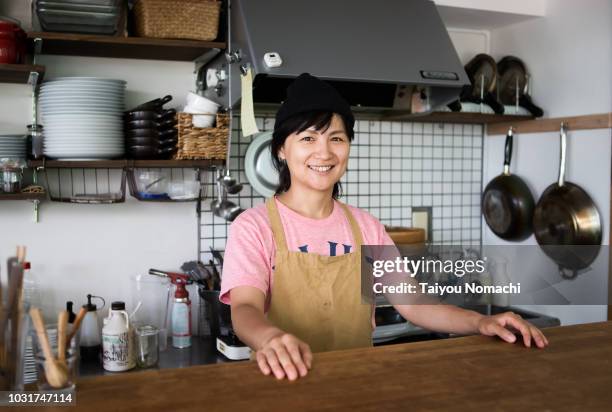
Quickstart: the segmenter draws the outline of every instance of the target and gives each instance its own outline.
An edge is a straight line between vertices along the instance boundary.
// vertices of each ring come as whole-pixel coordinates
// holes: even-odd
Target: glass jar
[[[43,142],[44,138],[43,133],[43,126],[38,124],[34,125],[31,124],[27,126],[28,132],[27,139],[27,154],[30,159],[39,159],[43,157]]]
[[[159,358],[159,330],[157,327],[150,325],[144,325],[136,328],[136,360],[138,368],[149,368],[157,365]]]
[[[0,180],[2,183],[1,191],[5,193],[19,193],[21,189],[22,174],[22,170],[17,168],[4,168],[0,170],[1,178]]]

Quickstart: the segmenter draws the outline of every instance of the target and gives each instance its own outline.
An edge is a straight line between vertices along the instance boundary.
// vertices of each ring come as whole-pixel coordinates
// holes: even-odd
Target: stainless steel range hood
[[[280,103],[285,97],[287,85],[301,73],[306,72],[326,80],[334,85],[353,107],[381,111],[422,112],[456,99],[462,87],[469,81],[434,3],[428,0],[387,0],[379,2],[354,0],[231,0],[231,42],[227,50],[238,59],[237,63],[228,65],[228,57],[222,54],[208,64],[205,95],[225,106],[229,105],[227,72],[232,69],[232,107],[240,100],[240,67],[251,67],[254,75],[253,96],[255,103]],[[282,63],[271,61],[279,57]]]

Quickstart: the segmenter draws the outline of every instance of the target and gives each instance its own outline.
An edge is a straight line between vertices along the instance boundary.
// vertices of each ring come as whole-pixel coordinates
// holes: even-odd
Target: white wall
[[[40,210],[40,224],[32,223],[33,210],[31,203],[23,201],[0,201],[0,262],[4,262],[18,244],[27,245],[33,273],[39,281],[44,293],[45,310],[50,314],[57,313],[67,299],[82,305],[87,293],[101,295],[108,300],[126,300],[129,304],[131,296],[129,277],[145,272],[150,267],[177,270],[183,261],[198,259],[195,203],[168,203],[140,202],[127,195],[126,203],[113,205],[82,205],[42,202]],[[39,62],[47,68],[46,78],[61,76],[100,76],[127,80],[126,104],[128,108],[141,102],[168,94],[176,98],[166,106],[182,105],[186,93],[191,90],[194,80],[193,63],[58,56],[42,56]],[[0,133],[23,132],[26,124],[31,123],[30,94],[28,86],[0,84]],[[2,264],[3,278],[6,265]]]
[[[546,118],[608,112],[612,111],[612,47],[612,3],[607,0],[587,0],[578,2],[570,0],[547,0],[546,18],[536,19],[491,31],[491,53],[496,60],[508,54],[517,56],[525,61],[532,75],[532,95],[536,103],[544,108]],[[597,205],[603,221],[604,244],[609,244],[609,223],[611,151],[611,130],[606,129],[590,131],[570,131],[568,135],[568,158],[567,179],[582,186],[591,196]],[[558,133],[541,133],[516,136],[512,170],[526,180],[537,200],[544,189],[556,179],[558,171],[559,142]],[[603,306],[537,306],[530,309],[559,317],[564,325],[605,320],[607,307]],[[485,138],[485,159],[484,180],[485,184],[502,171],[504,136]],[[595,269],[585,276],[600,279],[596,287],[607,290],[607,254],[602,254],[593,265]],[[552,263],[544,258],[540,265],[518,268],[536,273],[540,270],[554,270]],[[483,242],[489,244],[505,244],[484,225]],[[521,243],[528,245],[537,245],[533,236]],[[572,287],[579,288],[587,278],[577,279]]]

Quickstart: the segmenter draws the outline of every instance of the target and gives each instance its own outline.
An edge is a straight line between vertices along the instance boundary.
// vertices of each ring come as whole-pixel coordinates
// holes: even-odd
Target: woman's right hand
[[[286,377],[290,380],[294,380],[307,374],[312,364],[312,353],[309,345],[288,333],[282,332],[273,336],[264,343],[256,353],[256,358],[259,367],[264,375],[270,375],[272,372],[277,379],[282,379]]]

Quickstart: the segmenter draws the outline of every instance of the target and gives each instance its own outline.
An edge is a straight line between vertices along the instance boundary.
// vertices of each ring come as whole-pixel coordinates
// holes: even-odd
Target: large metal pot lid
[[[272,131],[257,133],[249,146],[245,155],[245,173],[248,180],[255,191],[266,198],[274,196],[279,181],[278,173],[274,166],[272,160],[271,151]]]

